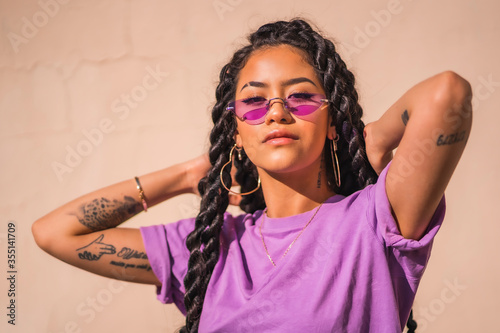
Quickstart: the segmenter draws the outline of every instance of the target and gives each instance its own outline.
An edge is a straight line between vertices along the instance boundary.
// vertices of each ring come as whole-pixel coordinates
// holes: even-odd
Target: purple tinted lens
[[[267,100],[259,102],[250,103],[246,100],[239,100],[234,103],[234,110],[236,115],[241,119],[246,122],[250,124],[255,124],[262,123],[267,112]]]
[[[301,116],[305,116],[310,114],[317,110],[319,107],[318,105],[314,104],[315,105],[311,105],[303,104],[305,105],[300,105],[290,109],[291,112],[295,115],[299,117]]]
[[[265,117],[265,116],[267,112],[267,108],[265,107],[261,107],[263,108],[254,109],[250,111],[244,113],[242,118],[249,121],[254,121],[259,119]]]
[[[251,101],[253,100],[246,99],[233,102],[229,104],[229,108],[242,120],[253,125],[262,123],[265,121],[265,117],[268,111],[267,100]],[[317,94],[319,95],[310,95],[303,98],[295,96],[286,100],[287,110],[299,118],[308,116],[314,112],[320,107],[322,103],[321,99],[325,98],[324,96]]]

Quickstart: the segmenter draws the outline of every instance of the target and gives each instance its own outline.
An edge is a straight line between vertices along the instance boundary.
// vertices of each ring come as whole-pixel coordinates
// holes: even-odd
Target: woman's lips
[[[291,142],[295,140],[298,140],[298,136],[291,133],[285,130],[273,130],[264,137],[263,143],[282,144]]]

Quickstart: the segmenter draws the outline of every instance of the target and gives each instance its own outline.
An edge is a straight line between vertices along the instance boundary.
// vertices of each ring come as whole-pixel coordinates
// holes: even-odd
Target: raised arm
[[[402,234],[405,238],[418,239],[423,235],[465,148],[472,124],[471,89],[469,83],[454,72],[448,71],[432,77],[416,85],[406,92],[395,104],[390,107],[378,121],[367,125],[365,132],[368,158],[375,170],[379,173],[392,157],[392,151],[397,147],[392,163],[389,168],[386,180],[386,190],[388,198]]]
[[[36,242],[44,250],[55,257],[70,264],[100,275],[134,282],[154,284],[159,283],[151,270],[139,229],[115,227],[142,211],[143,205],[139,197],[136,181],[132,178],[85,195],[62,206],[36,221],[31,228]],[[149,208],[176,195],[184,193],[197,193],[197,184],[200,178],[204,176],[210,165],[205,155],[199,158],[139,177],[142,188]]]

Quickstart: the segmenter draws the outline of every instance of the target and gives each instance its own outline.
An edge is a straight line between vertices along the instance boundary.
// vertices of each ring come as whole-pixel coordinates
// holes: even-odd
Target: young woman
[[[159,301],[175,304],[186,316],[186,332],[401,332],[408,319],[416,291],[429,257],[433,239],[444,217],[444,191],[463,151],[471,128],[471,89],[466,81],[453,72],[442,72],[412,87],[376,122],[364,126],[353,77],[331,43],[302,20],[265,24],[249,37],[249,44],[236,52],[230,62],[222,68],[212,115],[214,126],[210,136],[211,146],[208,155],[87,194],[57,209],[34,223],[32,231],[39,246],[52,255],[73,265],[104,276],[156,285]],[[181,193],[199,193],[202,198],[199,216],[171,224],[132,229],[116,227],[136,214]],[[230,203],[237,203],[245,213],[234,217],[225,211]],[[230,189],[234,183],[231,173],[233,163],[236,168],[234,179],[241,187],[241,195]]]

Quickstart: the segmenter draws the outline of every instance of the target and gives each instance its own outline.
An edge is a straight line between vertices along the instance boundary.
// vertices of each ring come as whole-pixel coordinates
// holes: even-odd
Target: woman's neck
[[[263,170],[259,170],[263,192],[267,207],[267,215],[270,217],[285,217],[299,214],[313,209],[335,194],[328,185],[326,175],[323,168],[317,173],[313,173],[306,171],[282,174],[272,174]]]

